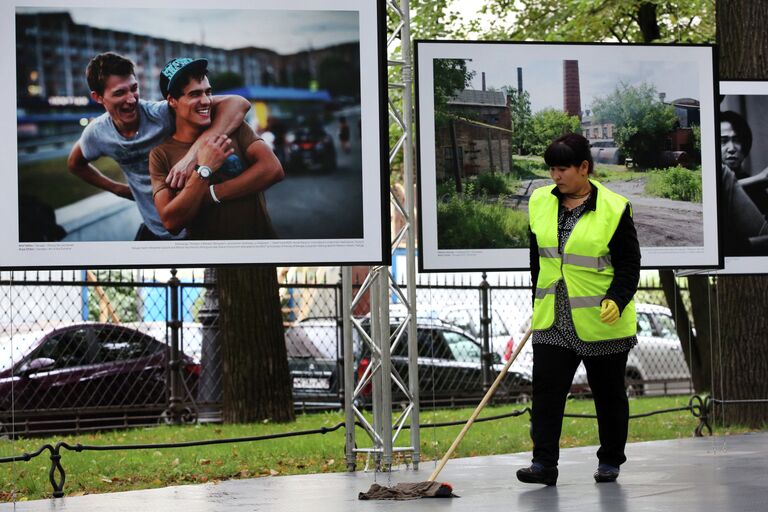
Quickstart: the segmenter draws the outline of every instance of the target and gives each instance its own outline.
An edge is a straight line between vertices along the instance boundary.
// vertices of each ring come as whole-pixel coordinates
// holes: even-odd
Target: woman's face
[[[550,176],[562,194],[575,194],[584,192],[588,182],[588,176],[589,164],[585,159],[579,166],[574,165],[568,166],[556,166],[550,167]]]

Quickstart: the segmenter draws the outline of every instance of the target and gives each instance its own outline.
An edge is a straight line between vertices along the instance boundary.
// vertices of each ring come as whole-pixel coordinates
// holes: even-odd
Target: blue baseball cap
[[[167,98],[170,91],[179,79],[189,76],[191,74],[203,74],[207,72],[208,60],[203,58],[197,59],[185,58],[173,58],[164,66],[160,73],[159,81],[159,85],[163,98]]]

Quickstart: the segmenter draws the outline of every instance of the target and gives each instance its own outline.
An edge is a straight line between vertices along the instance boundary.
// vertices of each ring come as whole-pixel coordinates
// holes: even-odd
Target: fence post
[[[205,404],[219,404],[223,401],[222,380],[222,367],[221,346],[219,334],[219,316],[218,295],[216,285],[216,269],[208,267],[204,271],[205,297],[203,305],[197,314],[202,326],[201,371],[197,396],[198,402]],[[211,407],[207,407],[208,412],[215,412]]]
[[[169,368],[170,395],[168,406],[165,412],[166,422],[174,424],[179,424],[182,420],[183,410],[180,374],[179,339],[179,333],[181,325],[179,318],[179,306],[180,282],[176,275],[178,270],[171,268],[171,277],[168,282],[168,287],[170,298],[170,318],[168,325],[170,331],[171,337]]]
[[[487,275],[484,271],[482,274],[482,280],[479,286],[480,290],[482,307],[482,312],[480,320],[481,324],[482,341],[481,348],[482,382],[484,392],[488,391],[491,381],[490,374],[492,362],[492,357],[490,349],[489,330],[490,319],[489,316],[489,290],[490,286],[486,279]]]

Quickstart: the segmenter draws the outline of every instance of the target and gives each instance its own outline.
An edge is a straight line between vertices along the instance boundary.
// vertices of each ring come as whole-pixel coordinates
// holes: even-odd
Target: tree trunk
[[[687,279],[691,301],[693,322],[696,327],[696,335],[691,346],[692,359],[694,363],[691,369],[695,391],[700,392],[712,392],[712,348],[719,335],[719,310],[715,306],[717,299],[717,293],[716,288],[709,276],[689,276]]]
[[[222,267],[217,270],[217,283],[220,311],[220,333],[222,337],[223,361],[223,420],[227,423],[240,423],[267,420],[281,422],[294,420],[294,415],[291,385],[278,291],[276,271],[275,267]]]
[[[669,270],[659,270],[661,283],[667,303],[675,319],[677,332],[685,358],[689,368],[695,392],[702,393],[710,390],[711,376],[711,356],[710,349],[712,341],[712,333],[716,333],[717,329],[710,329],[708,320],[709,308],[702,312],[698,304],[693,304],[692,311],[694,324],[701,327],[697,328],[696,337],[692,335],[692,326],[687,313],[680,290],[677,285],[673,271]],[[690,296],[694,296],[694,286],[697,294],[702,293],[712,295],[706,288],[710,285],[707,277],[696,276],[688,278]],[[707,304],[703,301],[698,301],[702,306]]]
[[[455,189],[458,195],[462,193],[462,181],[457,141],[456,134],[455,122],[452,118],[450,121],[450,128],[451,148],[453,160],[453,168],[455,185]]]
[[[643,2],[638,9],[637,22],[642,33],[644,42],[647,43],[653,42],[661,37],[660,28],[658,24],[657,13],[657,7],[655,3],[649,2]]]
[[[719,309],[721,321],[719,330],[720,340],[713,346],[715,361],[713,368],[713,398],[725,400],[768,399],[768,380],[765,375],[768,364],[768,354],[765,334],[768,330],[768,317],[764,311],[768,302],[768,275],[724,276],[718,278]],[[768,3],[763,0],[717,0],[716,5],[716,17],[720,57],[720,75],[722,79],[768,79],[768,33],[765,29],[768,24]],[[725,404],[718,412],[717,418],[725,424],[742,424],[753,427],[763,427],[768,419],[768,404]]]

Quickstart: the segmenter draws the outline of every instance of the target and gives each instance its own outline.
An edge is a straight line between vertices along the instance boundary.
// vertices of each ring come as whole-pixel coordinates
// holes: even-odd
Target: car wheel
[[[521,391],[515,398],[515,403],[518,404],[527,404],[531,402],[532,396],[528,392],[524,391]]]
[[[167,409],[162,412],[158,418],[158,424],[172,425],[179,424],[193,424],[197,423],[198,417],[198,411],[185,406],[178,413],[178,418],[175,420]]]
[[[627,397],[631,398],[644,395],[644,386],[642,381],[642,377],[638,371],[634,369],[627,369],[625,377],[625,389]]]

